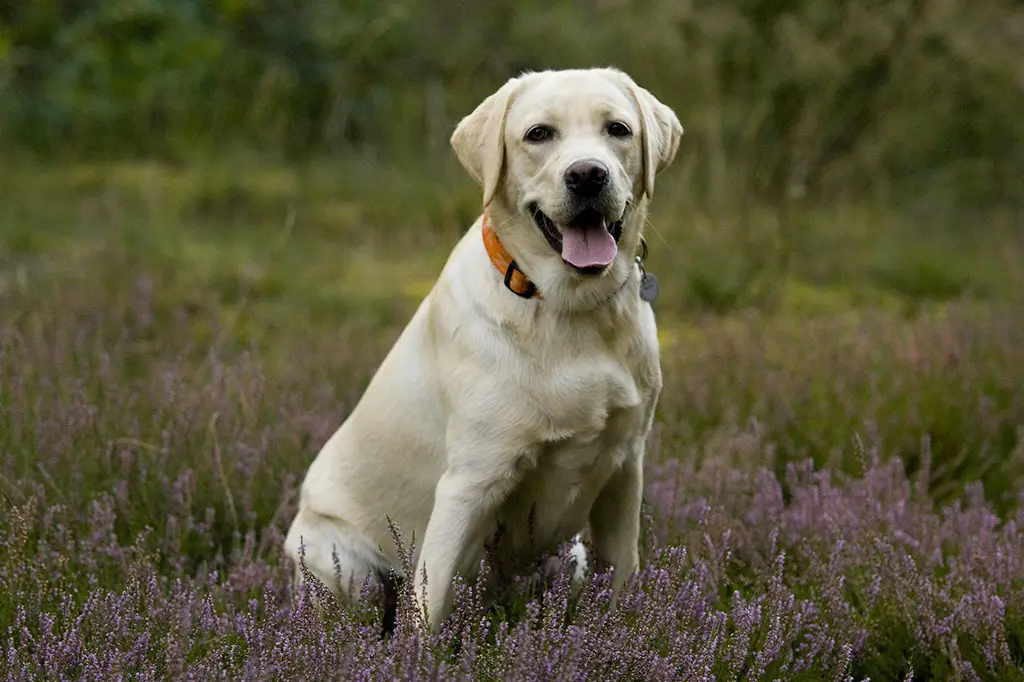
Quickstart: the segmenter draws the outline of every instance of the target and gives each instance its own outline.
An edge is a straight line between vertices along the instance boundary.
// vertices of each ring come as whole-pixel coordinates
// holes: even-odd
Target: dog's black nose
[[[578,161],[570,165],[565,171],[564,178],[567,188],[573,193],[582,197],[593,197],[600,193],[607,182],[608,176],[608,168],[602,163],[593,159]]]

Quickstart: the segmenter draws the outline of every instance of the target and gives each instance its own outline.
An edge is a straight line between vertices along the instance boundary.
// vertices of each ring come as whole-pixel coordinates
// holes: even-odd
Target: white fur
[[[297,561],[302,543],[307,567],[323,582],[334,587],[334,553],[343,572],[343,591],[353,579],[357,586],[373,570],[400,569],[387,519],[417,544],[415,592],[435,629],[450,608],[452,577],[470,574],[483,555],[486,541],[500,528],[494,548],[498,560],[522,566],[574,538],[578,573],[588,562],[577,534],[589,531],[597,568],[614,567],[613,590],[616,595],[637,565],[643,450],[662,382],[653,311],[639,297],[639,273],[634,260],[655,175],[674,158],[682,130],[674,113],[618,70],[596,69],[530,73],[510,81],[459,123],[451,142],[464,167],[483,185],[485,209],[502,242],[544,297],[524,300],[509,291],[487,257],[478,220],[456,246],[435,285],[384,360],[359,403],[315,459],[302,486],[300,508],[287,536],[286,550]],[[617,259],[600,275],[583,275],[566,266],[548,244],[526,208],[534,201],[557,223],[569,219],[562,173],[572,161],[596,157],[611,168],[607,210],[626,212]],[[553,126],[558,135],[541,145],[524,142],[524,133],[537,122]],[[635,134],[627,139],[608,136],[605,126],[610,119],[623,121]]]

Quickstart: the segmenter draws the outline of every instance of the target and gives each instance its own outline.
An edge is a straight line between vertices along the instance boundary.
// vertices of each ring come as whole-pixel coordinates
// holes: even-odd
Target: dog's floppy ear
[[[521,82],[520,78],[513,78],[493,94],[489,96],[471,113],[462,119],[452,135],[450,142],[460,162],[483,189],[483,203],[485,207],[491,202],[497,190],[503,170],[505,153],[504,137],[506,116],[514,94]]]
[[[620,74],[624,80],[638,108],[642,123],[642,160],[644,192],[648,198],[652,198],[655,177],[671,163],[678,151],[683,129],[674,111],[655,97],[647,90],[639,86],[624,74]]]

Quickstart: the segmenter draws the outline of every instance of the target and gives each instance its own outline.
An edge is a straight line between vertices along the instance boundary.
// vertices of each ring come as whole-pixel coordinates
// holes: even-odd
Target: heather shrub
[[[946,502],[962,494],[964,483],[983,480],[987,497],[1001,510],[1015,509],[1024,463],[1024,401],[1016,368],[1024,362],[1024,330],[1015,322],[1021,308],[1016,305],[989,309],[972,306],[945,306],[940,313],[903,321],[881,312],[853,313],[849,316],[789,321],[753,316],[746,322],[705,323],[698,342],[683,340],[664,350],[670,371],[666,373],[666,398],[659,406],[665,440],[679,444],[696,459],[727,457],[738,465],[763,461],[782,476],[788,463],[812,457],[817,464],[855,473],[863,468],[849,442],[855,436],[882,452],[900,458],[912,473],[921,474],[935,499]]]
[[[913,498],[913,485],[896,466],[873,466],[860,478],[838,481],[808,465],[791,469],[792,502],[782,502],[782,483],[770,471],[680,471],[679,467],[652,468],[649,499],[653,528],[643,571],[631,583],[615,612],[607,611],[607,577],[596,575],[578,598],[570,597],[567,574],[540,597],[529,598],[517,619],[484,612],[471,585],[460,586],[457,611],[438,635],[424,638],[408,625],[411,605],[405,603],[395,635],[380,640],[380,613],[370,590],[356,604],[313,607],[306,592],[293,593],[278,551],[258,555],[251,537],[219,567],[196,571],[157,569],[162,553],[179,551],[167,538],[147,531],[122,544],[114,533],[116,503],[102,494],[78,520],[59,506],[41,509],[34,499],[14,509],[4,527],[0,582],[14,601],[6,609],[8,679],[105,679],[122,673],[143,679],[199,676],[208,679],[381,679],[533,679],[539,678],[698,679],[900,679],[912,670],[926,678],[1019,679],[1020,634],[1024,616],[1019,591],[1024,553],[1018,517],[1003,523],[978,499],[939,511]]]
[[[943,474],[938,439],[926,437],[938,422],[916,421],[912,411],[883,418],[890,405],[935,400],[957,416],[947,431],[996,452],[999,420],[1020,423],[1014,378],[1019,312],[988,313],[973,306],[952,306],[945,317],[909,322],[879,317],[850,325],[791,326],[757,319],[705,324],[703,344],[692,338],[666,345],[667,390],[648,460],[643,568],[612,613],[607,607],[607,576],[592,576],[579,596],[570,592],[567,575],[541,594],[527,576],[493,609],[483,607],[476,584],[460,585],[458,611],[435,637],[414,630],[406,591],[395,634],[381,639],[382,604],[372,584],[355,604],[340,604],[294,590],[280,541],[295,509],[295,486],[310,458],[355,401],[381,355],[380,343],[353,327],[330,339],[307,337],[282,357],[224,345],[199,348],[182,335],[148,333],[145,302],[112,299],[98,309],[83,289],[66,293],[57,306],[7,295],[8,310],[20,310],[0,339],[0,505],[0,630],[5,634],[1,669],[7,679],[267,679],[933,679],[1021,679],[1024,561],[1016,459],[1006,456],[987,465],[980,448],[963,457],[972,467]],[[929,384],[937,352],[907,357],[899,338],[935,345],[960,359],[958,380]],[[855,399],[814,409],[813,379],[827,375]],[[975,408],[975,385],[1006,391],[998,410]],[[802,409],[808,435],[798,441],[786,404]],[[910,378],[869,389],[900,372]],[[999,496],[984,488],[985,469]]]

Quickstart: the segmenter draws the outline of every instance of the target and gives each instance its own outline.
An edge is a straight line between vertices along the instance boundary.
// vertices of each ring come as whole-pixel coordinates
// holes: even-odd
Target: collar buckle
[[[527,299],[534,298],[543,299],[536,286],[519,266],[501,243],[493,229],[486,213],[482,216],[482,236],[486,252],[493,266],[502,277],[505,287],[519,297]]]
[[[526,277],[525,273],[519,268],[515,260],[512,260],[505,272],[504,277],[504,285],[513,293],[522,298],[530,299],[536,294],[536,287],[534,283]],[[519,276],[520,287],[513,286],[513,279],[518,272]],[[525,282],[525,287],[521,285]]]

